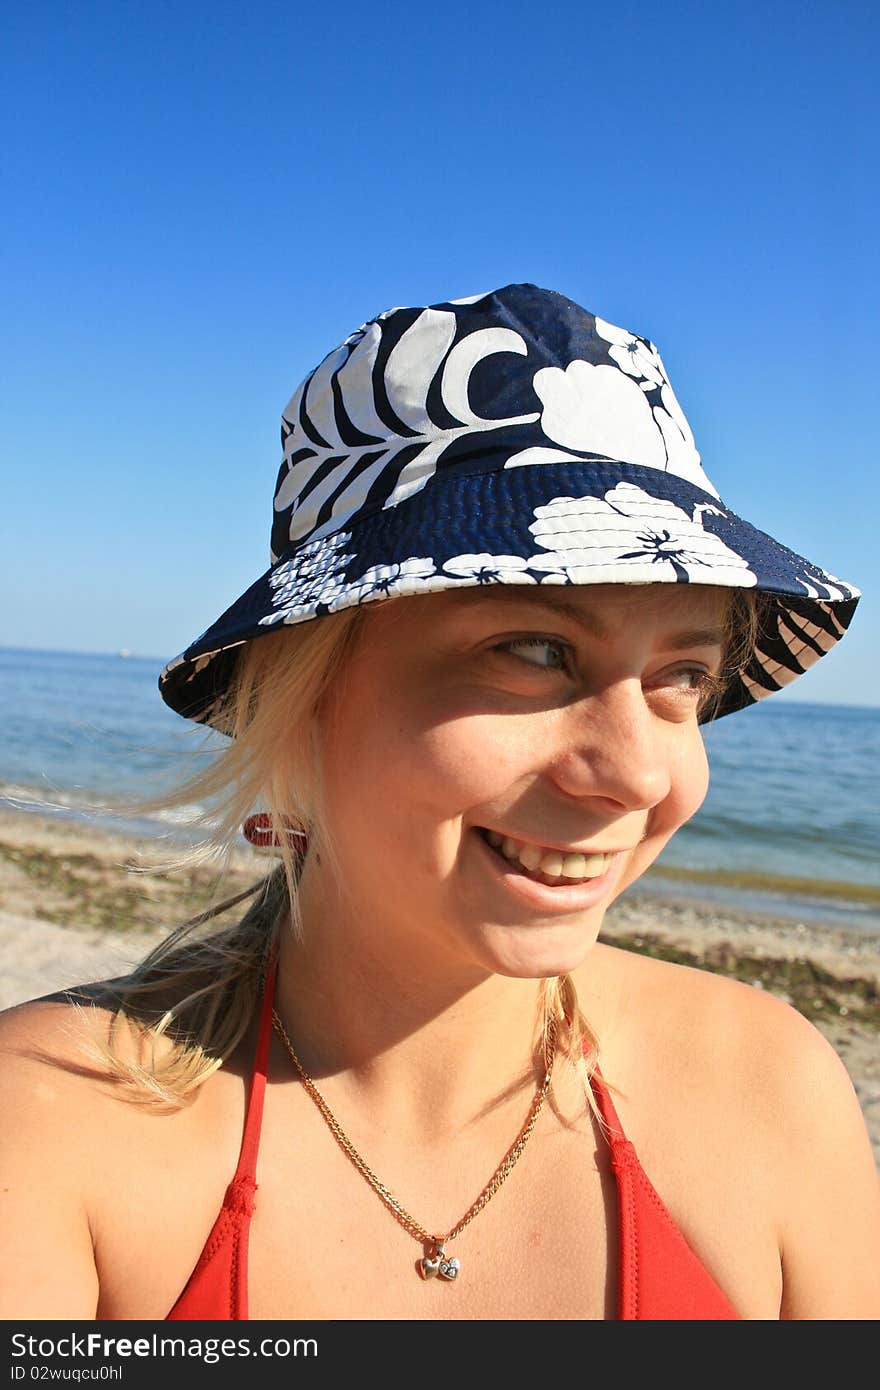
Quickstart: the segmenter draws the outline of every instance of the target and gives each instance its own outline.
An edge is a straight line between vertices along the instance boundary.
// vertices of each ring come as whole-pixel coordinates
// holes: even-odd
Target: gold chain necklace
[[[451,1282],[459,1278],[461,1266],[458,1259],[448,1257],[445,1248],[479,1213],[496,1193],[519,1159],[534,1128],[544,1103],[551,1079],[557,1044],[557,1024],[551,1019],[545,1051],[545,1074],[532,1102],[529,1113],[515,1141],[508,1150],[492,1177],[461,1219],[444,1235],[433,1235],[415,1220],[369,1167],[340,1126],[323,1096],[302,1065],[275,1009],[271,1014],[274,1027],[290,1056],[306,1088],[341,1147],[362,1175],[402,1226],[424,1246],[424,1256],[418,1263],[418,1271],[422,1279],[438,1277]]]

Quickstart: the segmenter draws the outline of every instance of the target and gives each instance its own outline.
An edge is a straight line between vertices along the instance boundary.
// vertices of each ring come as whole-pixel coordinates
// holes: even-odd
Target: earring
[[[282,847],[281,842],[272,827],[271,817],[265,813],[258,813],[247,818],[242,827],[242,833],[245,839],[258,850],[269,853]],[[305,855],[308,847],[308,836],[305,831],[294,829],[290,823],[285,821],[285,833],[292,849],[298,854]]]

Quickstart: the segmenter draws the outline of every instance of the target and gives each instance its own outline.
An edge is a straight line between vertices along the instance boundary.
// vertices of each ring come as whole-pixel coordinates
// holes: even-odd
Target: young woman
[[[656,348],[550,291],[516,284],[480,297],[380,314],[323,359],[285,408],[269,570],[161,676],[162,695],[174,709],[231,736],[218,762],[180,794],[223,797],[225,833],[269,841],[279,858],[237,926],[179,931],[131,975],[9,1010],[0,1023],[3,1104],[0,1316],[54,1318],[593,1319],[874,1318],[880,1313],[878,1183],[862,1116],[843,1065],[818,1032],[789,1006],[735,981],[637,956],[597,941],[606,910],[701,805],[708,781],[700,724],[750,705],[800,675],[844,634],[859,595],[732,514],[707,478]]]

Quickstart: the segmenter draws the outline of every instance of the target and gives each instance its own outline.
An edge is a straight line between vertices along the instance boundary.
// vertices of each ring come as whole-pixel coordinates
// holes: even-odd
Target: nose
[[[629,811],[650,809],[662,802],[672,789],[670,754],[661,724],[646,702],[640,680],[624,678],[567,707],[559,725],[552,775],[558,786],[572,797],[605,799],[617,809]]]

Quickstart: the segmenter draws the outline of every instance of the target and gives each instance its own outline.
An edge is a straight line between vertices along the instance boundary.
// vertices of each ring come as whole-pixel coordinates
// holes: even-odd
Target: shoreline
[[[245,844],[233,852],[218,892],[219,862],[170,866],[186,852],[186,843],[170,828],[165,843],[151,835],[94,826],[78,818],[22,813],[0,805],[0,1009],[52,991],[124,973],[176,925],[264,878],[272,860]],[[699,893],[697,884],[645,876],[610,907],[599,939],[616,946],[729,975],[776,994],[811,1019],[843,1059],[858,1094],[879,1165],[880,1150],[880,931],[841,924],[832,911],[807,918],[796,910],[758,911],[744,901],[726,902]],[[239,906],[218,917],[218,924],[232,923],[243,909]]]
[[[779,874],[747,869],[708,868],[664,862],[662,858],[647,871],[644,881],[657,896],[684,895],[710,905],[733,909],[743,907],[762,916],[811,920],[880,932],[880,884]],[[151,816],[126,815],[110,803],[81,801],[60,791],[58,801],[48,801],[37,788],[4,783],[0,789],[0,826],[7,817],[32,817],[54,823],[70,823],[100,837],[119,836],[127,840],[136,839],[148,847],[172,839],[176,848],[197,843],[202,832],[180,810]]]

